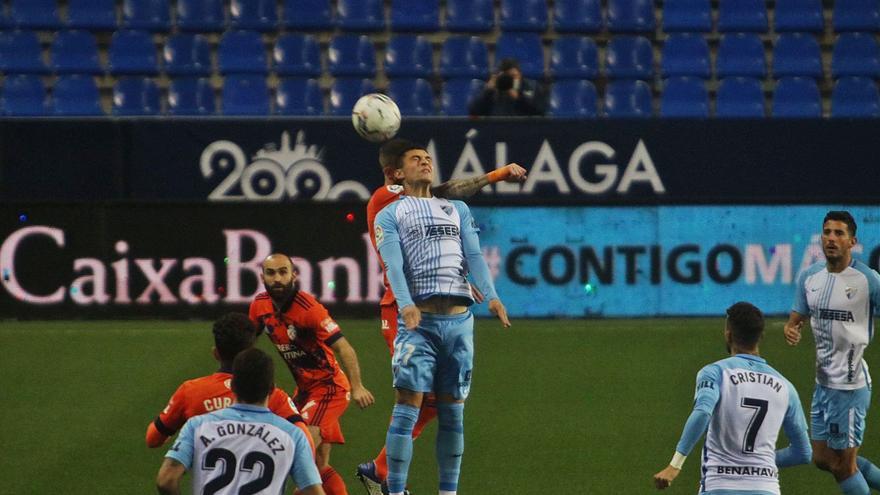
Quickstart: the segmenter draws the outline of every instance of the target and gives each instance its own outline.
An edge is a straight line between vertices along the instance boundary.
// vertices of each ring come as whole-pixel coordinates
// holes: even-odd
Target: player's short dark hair
[[[498,72],[505,72],[511,69],[520,69],[520,64],[516,58],[509,57],[501,60],[498,67]]]
[[[256,338],[256,329],[246,314],[232,312],[234,313],[228,313],[216,320],[213,326],[214,344],[220,357],[221,361],[228,362],[232,361],[240,352],[253,346]]]
[[[827,213],[823,220],[823,225],[830,220],[844,222],[847,225],[851,238],[856,236],[857,225],[855,220],[849,212],[845,210],[832,210]]]
[[[762,312],[755,306],[747,302],[737,302],[728,308],[726,312],[727,316],[727,326],[731,333],[733,341],[740,346],[748,348],[754,348],[759,342],[764,331],[764,318]]]
[[[380,164],[383,170],[389,167],[397,169],[402,167],[401,159],[406,152],[416,149],[422,150],[426,150],[426,146],[401,138],[395,138],[386,142],[380,147],[379,156]]]
[[[266,399],[274,387],[274,364],[269,355],[257,348],[253,347],[238,353],[233,362],[231,387],[239,402],[248,403],[259,403]]]

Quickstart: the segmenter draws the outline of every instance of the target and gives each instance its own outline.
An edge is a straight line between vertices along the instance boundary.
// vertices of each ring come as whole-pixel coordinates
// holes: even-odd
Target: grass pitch
[[[507,331],[491,320],[477,320],[475,380],[465,413],[466,444],[460,488],[462,494],[498,495],[555,494],[639,494],[652,492],[652,475],[668,463],[690,409],[695,375],[701,366],[725,356],[720,319],[558,320],[519,320]],[[144,443],[145,430],[181,381],[214,372],[209,322],[149,321],[102,322],[74,321],[30,322],[0,322],[0,389],[3,399],[0,415],[1,494],[155,493],[153,481],[166,449],[148,450]],[[334,447],[330,462],[344,476],[352,495],[364,493],[353,474],[357,464],[373,457],[384,442],[392,395],[388,354],[375,320],[344,320],[340,323],[359,355],[366,385],[376,395],[377,405],[363,411],[352,405],[342,419],[347,445]],[[807,414],[813,385],[813,341],[808,334],[798,348],[789,348],[782,340],[782,320],[770,320],[761,355],[796,385]],[[436,426],[431,424],[416,445],[409,486],[416,495],[436,494],[437,478],[433,449]],[[781,471],[782,492],[802,495],[838,493],[832,477],[807,465]],[[693,454],[668,494],[696,494],[699,475],[699,455]],[[880,414],[877,409],[870,411],[862,454],[880,462]],[[278,360],[279,386],[292,392],[292,379]],[[868,348],[868,364],[877,363],[876,350]],[[264,337],[258,345],[278,358]]]

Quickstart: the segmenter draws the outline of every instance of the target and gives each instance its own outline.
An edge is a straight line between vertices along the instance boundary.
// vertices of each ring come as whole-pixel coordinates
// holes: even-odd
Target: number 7
[[[755,442],[758,432],[761,427],[766,415],[768,408],[768,400],[749,398],[746,397],[741,399],[741,407],[751,409],[755,409],[747,429],[745,437],[743,440],[743,453],[754,453]]]

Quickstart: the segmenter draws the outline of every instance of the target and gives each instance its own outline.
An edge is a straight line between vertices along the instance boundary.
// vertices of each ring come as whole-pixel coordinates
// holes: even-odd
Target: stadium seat
[[[141,74],[152,75],[157,73],[157,63],[156,48],[153,43],[151,34],[144,31],[119,30],[112,35],[109,50],[109,69],[112,74]]]
[[[832,56],[832,76],[836,78],[848,76],[855,76],[876,77],[880,76],[880,50],[872,34],[865,33],[844,33],[839,36],[834,46]]]
[[[446,19],[445,21],[446,29],[453,32],[488,32],[492,30],[495,24],[494,19],[494,15],[493,0],[446,0]]]
[[[775,77],[798,76],[807,76],[820,79],[823,75],[823,71],[820,47],[813,35],[797,33],[784,33],[779,35],[774,48],[772,69]]]
[[[721,80],[716,95],[716,117],[725,118],[761,118],[765,116],[764,103],[764,95],[760,80],[743,77],[732,77]]]
[[[665,81],[661,99],[660,112],[660,117],[679,118],[709,118],[709,101],[704,79],[692,77],[673,77]]]
[[[309,78],[282,78],[279,82],[276,92],[274,113],[280,115],[293,115],[316,116],[324,113],[322,92],[317,80]]]
[[[722,32],[766,32],[768,29],[768,18],[765,4],[765,0],[720,0],[718,15],[718,30]]]
[[[336,36],[331,40],[328,53],[329,72],[334,76],[366,76],[373,77],[375,73],[375,51],[372,43],[366,35],[349,34]]]
[[[6,115],[13,116],[35,116],[46,115],[48,111],[46,93],[46,89],[40,76],[31,74],[17,74],[5,77],[2,106]]]
[[[180,33],[168,38],[163,51],[165,70],[171,76],[185,75],[210,75],[212,71],[210,48],[207,38],[203,34]]]
[[[50,51],[51,67],[54,72],[60,74],[67,73],[96,74],[104,72],[99,61],[97,44],[94,36],[86,31],[72,30],[57,32],[53,40]]]
[[[329,107],[329,114],[339,116],[346,116],[350,115],[355,102],[363,95],[375,92],[375,88],[371,80],[358,78],[337,78],[332,85],[330,90]]]
[[[513,58],[517,59],[524,77],[531,78],[544,78],[544,65],[543,50],[540,36],[536,33],[514,33],[516,34],[503,33],[497,40],[495,55],[496,65],[502,60],[506,58]]]
[[[644,81],[637,80],[610,81],[606,87],[605,102],[605,116],[612,118],[638,118],[651,117],[653,113],[652,95],[650,86]]]
[[[67,8],[67,26],[72,29],[103,30],[111,31],[117,29],[117,20],[115,6],[115,0],[69,0]]]
[[[179,29],[185,31],[200,31],[215,32],[224,30],[226,26],[222,0],[177,0],[176,7],[176,24]]]
[[[59,116],[96,116],[105,115],[100,105],[100,98],[96,82],[92,76],[82,75],[65,75],[59,77],[55,83],[49,106],[53,114]]]
[[[756,77],[762,78],[766,76],[766,64],[763,43],[761,39],[757,34],[747,33],[739,33],[735,34],[726,34],[722,36],[719,45],[716,64],[716,73],[719,78],[731,76]]]
[[[384,9],[382,0],[339,0],[337,6],[337,23],[340,28],[345,31],[358,31],[362,32],[375,31],[380,31],[385,29]]]
[[[113,87],[113,101],[112,114],[118,116],[158,115],[161,111],[159,90],[155,82],[151,79],[139,77],[132,77],[128,78],[120,78]]]
[[[555,29],[558,33],[595,33],[601,31],[603,24],[603,18],[600,0],[555,0],[553,10],[553,22]]]
[[[11,0],[10,5],[10,20],[14,27],[21,29],[47,29],[55,30],[63,28],[59,15],[59,10],[56,0]]]
[[[468,115],[468,108],[469,102],[477,96],[483,88],[484,82],[479,79],[474,79],[462,78],[460,79],[451,79],[444,82],[441,94],[441,114],[449,116],[464,116]]]
[[[319,77],[322,73],[319,44],[313,35],[295,34],[285,34],[278,37],[273,52],[274,70],[280,75],[290,75],[314,77]]]
[[[663,4],[663,28],[665,32],[708,32],[712,30],[711,4],[709,0],[665,0]]]
[[[0,31],[0,72],[9,73],[47,73],[47,68],[43,60],[41,47],[36,32],[30,31]]]
[[[430,83],[424,79],[418,78],[403,78],[401,79],[392,79],[389,84],[388,94],[397,104],[402,115],[427,116],[435,114],[434,96]]]
[[[557,79],[595,79],[599,74],[598,50],[595,43],[591,38],[584,36],[561,36],[554,41],[551,51],[551,58],[550,75]]]
[[[656,24],[654,13],[653,0],[608,0],[607,15],[607,26],[609,30],[614,33],[626,32],[649,33],[654,31]]]
[[[831,102],[831,117],[856,117],[861,118],[870,117],[875,118],[880,116],[880,97],[876,84],[872,79],[863,77],[844,77],[837,80],[833,88]]]
[[[548,8],[545,0],[501,0],[500,21],[501,28],[503,32],[522,31],[528,31],[543,32],[547,27],[547,16]]]
[[[392,31],[405,31],[434,32],[439,29],[439,0],[393,0],[391,4],[391,9],[390,22]]]
[[[227,115],[269,115],[269,99],[266,79],[263,75],[255,74],[230,74],[225,76],[222,91],[222,114]]]
[[[776,0],[775,5],[775,19],[774,24],[776,32],[820,32],[824,30],[824,20],[822,6],[822,0]]]
[[[623,79],[648,79],[654,76],[653,58],[653,48],[650,41],[646,38],[641,36],[630,36],[622,35],[613,37],[608,44],[606,51],[606,76],[610,78]]]
[[[209,115],[215,113],[214,91],[208,78],[180,78],[171,80],[168,89],[168,114],[173,115],[191,116],[198,115]]]
[[[779,118],[820,118],[822,114],[821,96],[815,80],[810,78],[798,77],[787,77],[779,80],[775,90],[772,105],[772,116]]]
[[[133,29],[155,31],[167,31],[171,29],[169,0],[124,0],[122,8],[123,17],[122,22],[122,27],[129,29]]]
[[[555,82],[551,90],[549,100],[549,114],[554,117],[572,117],[593,118],[597,116],[597,105],[598,99],[595,86],[589,81],[577,80],[563,80]]]
[[[668,35],[662,49],[661,72],[664,77],[685,76],[693,76],[708,79],[711,75],[711,69],[709,49],[707,42],[701,34],[677,33]]]
[[[282,7],[282,11],[281,24],[288,29],[295,31],[332,30],[335,25],[335,21],[330,0],[284,0]],[[308,15],[303,15],[304,12],[308,12]]]
[[[278,23],[277,8],[275,0],[231,0],[229,8],[229,25],[231,29],[254,30],[263,32],[277,30]]]
[[[432,47],[430,42],[425,36],[407,35],[398,35],[391,38],[386,46],[384,67],[386,75],[390,77],[430,77],[433,73]]]
[[[219,44],[217,53],[218,63],[218,69],[222,74],[235,73],[253,73],[266,74],[267,68],[266,50],[260,33],[253,31],[227,31],[222,37]]]
[[[440,68],[440,75],[445,78],[486,78],[489,72],[488,61],[488,50],[482,38],[475,36],[471,37],[459,36],[449,36],[444,40],[441,51]]]
[[[832,19],[835,32],[863,31],[880,31],[880,0],[836,0],[834,3]]]

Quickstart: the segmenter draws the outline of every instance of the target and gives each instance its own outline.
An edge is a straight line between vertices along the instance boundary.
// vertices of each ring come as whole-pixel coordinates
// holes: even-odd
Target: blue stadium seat
[[[184,75],[210,75],[212,71],[210,52],[210,46],[206,37],[202,34],[180,33],[169,37],[163,50],[163,55],[166,73],[173,76]]]
[[[750,33],[738,33],[736,34],[725,34],[721,38],[718,50],[716,65],[716,73],[719,78],[731,76],[758,77],[762,78],[766,76],[766,64],[763,43],[759,35]]]
[[[122,7],[122,27],[129,29],[139,29],[154,31],[167,31],[171,28],[169,0],[124,0]]]
[[[595,79],[599,74],[598,50],[595,43],[591,38],[584,36],[561,36],[554,41],[551,51],[551,61],[550,72],[551,76],[557,79]]]
[[[492,30],[494,26],[494,13],[493,0],[447,0],[446,5],[446,29],[453,32],[488,32]]]
[[[263,32],[277,30],[278,22],[276,0],[231,0],[229,11],[229,25],[231,29],[254,30]]]
[[[449,116],[464,116],[468,115],[468,108],[469,102],[477,96],[483,88],[484,81],[477,79],[460,78],[462,79],[452,79],[445,81],[441,94],[441,114]]]
[[[503,33],[497,40],[495,55],[496,64],[506,58],[514,58],[518,60],[520,65],[521,71],[526,78],[544,78],[544,61],[540,35],[536,33]]]
[[[273,56],[275,71],[280,75],[290,75],[314,77],[319,77],[322,72],[320,57],[320,49],[316,39],[313,35],[297,34],[285,34],[278,37],[273,52]]]
[[[778,32],[820,32],[824,30],[824,20],[822,6],[822,0],[776,0],[775,7],[775,30]]]
[[[835,0],[833,10],[833,27],[836,32],[861,31],[880,31],[880,0]]]
[[[768,29],[768,18],[765,4],[765,0],[720,0],[718,15],[718,30],[722,32],[766,32]]]
[[[440,75],[445,78],[484,78],[488,76],[489,69],[488,64],[488,50],[482,38],[475,36],[471,37],[459,36],[449,36],[444,40],[441,51],[440,70]]]
[[[306,78],[282,78],[279,82],[276,93],[274,113],[280,115],[296,115],[315,116],[324,114],[322,91],[316,79]]]
[[[410,78],[403,78],[401,79],[392,79],[389,84],[388,96],[392,98],[397,104],[402,115],[429,116],[435,114],[434,95],[429,82],[424,79],[418,78],[414,79]]]
[[[105,115],[100,105],[100,99],[97,85],[92,76],[80,75],[65,75],[59,77],[55,83],[49,106],[53,114],[59,116],[98,116]]]
[[[266,50],[260,33],[253,31],[227,31],[221,38],[218,49],[218,69],[222,74],[233,73],[253,73],[266,74],[267,68]]]
[[[67,26],[72,29],[105,30],[115,30],[117,26],[117,21],[115,7],[115,0],[68,0],[67,15]]]
[[[653,49],[651,43],[647,38],[640,36],[630,36],[622,35],[613,37],[608,44],[606,51],[606,76],[610,78],[627,79],[648,79],[654,76],[653,58]]]
[[[214,92],[207,78],[186,77],[171,80],[168,90],[168,114],[173,115],[189,116],[202,115],[210,115],[215,113],[215,105]]]
[[[9,73],[47,73],[47,68],[42,57],[42,50],[36,33],[32,31],[0,31],[0,72]]]
[[[433,68],[432,47],[430,41],[425,36],[407,35],[398,35],[391,38],[386,46],[384,67],[386,75],[390,77],[418,77],[422,78],[429,77],[433,74]]]
[[[880,50],[873,36],[868,33],[844,33],[839,36],[833,48],[832,61],[832,76],[835,78],[847,76],[855,76],[876,77],[880,76]]]
[[[290,30],[297,31],[332,30],[335,25],[335,21],[330,0],[284,0],[282,7],[282,13],[281,24]],[[303,15],[306,11],[309,15]]]
[[[45,87],[40,76],[29,74],[8,75],[5,80],[2,106],[6,115],[13,116],[35,116],[46,115],[48,111]]]
[[[593,33],[601,31],[603,24],[603,18],[600,0],[555,0],[553,10],[553,22],[555,29],[558,33]]]
[[[547,17],[548,9],[545,0],[501,0],[501,9],[500,22],[502,31],[508,32],[515,31],[530,31],[541,32],[547,29]]]
[[[869,117],[873,118],[880,117],[880,95],[875,82],[871,78],[857,77],[844,77],[837,80],[832,91],[831,112],[831,117],[855,117],[862,118]]]
[[[711,69],[709,49],[707,42],[701,34],[681,33],[668,35],[662,51],[661,71],[664,77],[685,76],[693,76],[708,79],[711,75]]]
[[[606,87],[605,102],[605,116],[612,118],[638,118],[651,117],[653,113],[653,108],[651,88],[645,81],[637,80],[610,81]]]
[[[589,81],[577,80],[563,80],[555,82],[551,90],[549,100],[549,114],[554,117],[572,117],[593,118],[597,116],[597,105],[598,99],[595,86]]]
[[[347,34],[334,37],[330,43],[328,54],[329,71],[334,76],[366,76],[373,77],[375,73],[375,51],[372,43],[366,35]]]
[[[775,89],[772,107],[772,116],[779,118],[820,118],[822,114],[821,96],[816,82],[813,78],[795,77],[787,77],[779,80]]]
[[[764,95],[760,80],[743,77],[732,77],[721,80],[716,95],[716,117],[727,118],[761,118],[765,116],[764,103]]]
[[[176,13],[176,24],[179,29],[185,31],[202,31],[215,32],[224,30],[226,26],[226,21],[223,8],[222,0],[177,0]]]
[[[104,72],[99,61],[97,44],[94,36],[87,31],[72,30],[57,32],[53,40],[50,51],[51,57],[51,69],[58,74],[67,73],[96,74]]]
[[[656,26],[654,11],[653,0],[608,0],[607,15],[607,24],[609,31],[616,33],[621,32],[627,32],[648,33],[653,32]]]
[[[56,0],[11,0],[10,7],[10,20],[14,27],[22,29],[49,29],[55,30],[63,28],[59,15],[59,11]]]
[[[784,33],[779,35],[774,47],[773,62],[773,73],[775,77],[798,76],[807,76],[817,78],[823,77],[823,71],[820,48],[818,42],[813,35],[797,33]]]
[[[709,118],[709,101],[704,79],[692,77],[674,77],[665,80],[660,109],[660,116],[671,118]]]
[[[371,80],[358,78],[337,78],[331,86],[329,102],[329,114],[339,116],[346,116],[350,115],[355,102],[363,95],[375,92],[375,88]]]
[[[269,97],[266,79],[263,75],[255,74],[231,74],[225,76],[222,91],[223,102],[221,111],[225,115],[269,115]]]
[[[434,32],[439,29],[439,0],[393,0],[391,7],[390,23],[392,31],[405,31]]]
[[[112,111],[113,115],[124,116],[156,115],[161,113],[159,90],[155,82],[151,79],[139,77],[132,77],[128,78],[120,78],[113,87],[113,104]]]
[[[345,31],[358,31],[362,32],[373,31],[380,31],[385,29],[384,9],[382,0],[339,0],[337,7],[337,23],[340,28]]]
[[[663,29],[667,32],[708,32],[712,30],[711,4],[709,0],[665,0],[663,4]]]
[[[152,75],[158,72],[157,65],[156,48],[153,43],[151,34],[144,31],[137,31],[119,30],[112,35],[109,50],[109,69],[112,74],[139,74]]]

